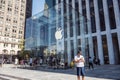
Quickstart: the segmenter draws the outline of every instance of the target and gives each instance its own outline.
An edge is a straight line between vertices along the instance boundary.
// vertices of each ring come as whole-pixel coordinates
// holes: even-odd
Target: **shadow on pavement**
[[[97,66],[93,69],[95,70],[91,70],[87,69],[85,70],[86,72],[86,76],[89,77],[100,78],[105,79],[116,80],[120,80],[120,65],[103,65],[101,66]],[[24,68],[26,69],[35,70],[39,71],[38,70],[40,71],[47,72],[60,73],[65,74],[76,75],[76,68],[68,69],[54,69],[49,67],[43,66],[40,67],[32,68],[33,69],[29,68]]]

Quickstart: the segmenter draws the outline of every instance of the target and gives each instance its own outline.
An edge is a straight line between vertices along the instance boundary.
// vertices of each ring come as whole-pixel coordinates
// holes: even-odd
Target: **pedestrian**
[[[98,65],[100,65],[100,59],[98,57]]]
[[[18,61],[19,63],[17,56],[15,59],[15,66],[17,69]]]
[[[96,66],[97,64],[97,59],[98,58],[94,57],[93,61]]]
[[[39,61],[40,65],[44,64],[43,63],[43,59],[41,57]]]
[[[93,62],[92,58],[90,56],[89,58],[89,69],[94,69]]]
[[[84,80],[85,73],[84,64],[85,63],[84,56],[83,57],[81,51],[78,51],[77,55],[74,57],[74,63],[76,64],[77,74],[77,79],[80,80],[80,76],[82,76],[82,80]]]
[[[29,62],[30,66],[31,67],[32,67],[33,61],[32,57],[31,57]]]

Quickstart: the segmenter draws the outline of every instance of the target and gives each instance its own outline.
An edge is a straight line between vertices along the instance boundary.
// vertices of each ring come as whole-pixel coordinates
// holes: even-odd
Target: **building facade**
[[[68,56],[68,61],[72,61],[70,60],[74,58],[70,57],[73,56],[76,54],[76,49],[80,49],[78,48],[82,46],[80,45],[83,44],[88,43],[82,48],[85,48],[85,53],[83,53],[83,55],[87,54],[88,58],[90,55],[92,58],[96,57],[100,59],[100,63],[103,64],[116,64],[120,63],[120,0],[57,0],[56,3],[56,4],[61,3],[61,4],[62,5],[67,4],[73,7],[75,9],[71,12],[74,13],[71,15],[73,20],[73,24],[71,25],[64,26],[64,28],[66,27],[67,29],[64,29],[65,34],[64,35],[64,45],[66,45]],[[84,21],[87,23],[84,26],[84,36],[83,36],[79,33],[81,28],[80,29],[79,23],[76,23],[75,18],[76,14],[75,13],[76,11],[80,13],[80,15],[82,15],[86,18],[88,22]],[[70,13],[71,11],[71,9],[69,9],[69,6],[62,6],[61,9],[61,15],[66,13]],[[85,40],[85,43],[83,40],[83,43],[81,39]],[[74,51],[72,53],[72,47]],[[64,25],[64,20],[63,23]],[[72,26],[73,28],[70,27]],[[62,3],[60,2],[64,2]]]
[[[86,63],[88,62],[88,58],[90,57],[94,58],[95,57],[100,59],[100,63],[103,64],[119,64],[120,62],[120,0],[56,0],[55,5],[51,8],[48,7],[48,31],[48,53],[64,54],[63,55],[66,63],[67,61],[70,65],[70,63],[74,58],[74,57],[77,53],[78,50],[81,50],[86,59]],[[55,40],[55,35],[56,31],[60,28],[62,31],[61,36],[62,34],[62,39]]]
[[[26,6],[27,0],[0,0],[0,54],[5,55],[15,55],[23,48],[22,44],[23,45],[24,34],[24,30],[26,17],[26,9],[27,11]],[[30,12],[29,15],[31,12],[30,10]]]

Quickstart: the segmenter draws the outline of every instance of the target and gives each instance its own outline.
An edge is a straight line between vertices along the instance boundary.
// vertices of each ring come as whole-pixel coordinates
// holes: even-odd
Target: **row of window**
[[[84,20],[83,26],[84,24],[84,33],[87,34],[88,34],[88,29],[92,28],[91,29],[92,33],[96,33],[97,32],[96,27],[95,11],[94,7],[94,3],[93,1],[95,0],[89,0],[90,3],[89,4],[90,8],[89,6],[90,12],[90,14],[91,24],[89,20],[87,20],[86,0],[82,0],[82,13],[84,17],[83,22]],[[107,2],[109,17],[110,25],[110,29],[116,29],[115,15],[114,10],[113,4],[113,0],[107,0]],[[99,18],[98,18],[100,22],[100,31],[106,31],[105,19],[103,7],[103,0],[98,0],[98,4],[97,2],[99,14]],[[78,11],[79,11],[79,4],[77,1],[75,4],[75,14],[76,20],[75,18],[76,27],[77,35],[80,35],[81,33],[81,28],[82,30],[81,24],[83,23],[80,23],[80,15]],[[74,26],[73,21],[74,23],[73,16],[71,8],[72,10],[73,8],[69,6],[69,8],[67,8],[66,4],[64,4],[64,14],[66,14],[67,9],[69,9],[69,15],[70,21],[69,19],[70,33],[70,37],[73,37],[73,28]],[[67,37],[67,25],[68,19],[66,18],[64,18],[65,33],[65,37]],[[120,8],[120,3],[118,3],[119,5],[119,10]],[[120,1],[120,0],[117,0],[119,1]]]
[[[8,7],[7,9],[8,13],[12,13],[12,4],[10,3],[9,2]],[[16,4],[15,7],[14,13],[17,14],[18,14],[19,10],[18,12],[19,8],[18,4]],[[4,4],[0,4],[0,10],[4,10],[3,11],[5,10],[5,5]],[[25,10],[25,6],[21,5],[21,14],[23,14]]]
[[[9,41],[9,38],[4,38],[4,41]],[[15,42],[16,42],[16,39],[13,39],[10,41]],[[0,39],[1,40],[2,40],[1,36]],[[18,42],[19,44],[19,41]]]
[[[4,36],[6,37],[10,37],[10,34],[9,33],[5,33]],[[17,38],[17,35],[16,34],[12,34],[11,38],[12,37],[13,38]],[[18,35],[18,39],[22,39],[24,37],[22,35]]]
[[[5,4],[5,0],[0,0],[0,3]]]
[[[14,48],[18,46],[19,49],[20,47],[20,45],[12,44],[11,43],[11,48]],[[10,45],[8,43],[4,43],[3,47],[8,47]]]
[[[7,0],[0,0],[0,3],[5,4],[5,1]],[[22,1],[20,2],[25,3],[25,0],[21,0]],[[19,0],[14,0],[18,2],[21,1]],[[8,2],[12,2],[13,1],[9,0]]]

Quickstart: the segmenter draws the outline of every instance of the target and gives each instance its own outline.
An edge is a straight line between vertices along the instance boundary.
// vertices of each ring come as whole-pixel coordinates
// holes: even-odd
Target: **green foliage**
[[[31,51],[26,50],[22,50],[18,55],[19,58],[22,59],[28,59],[30,57],[31,53]]]

